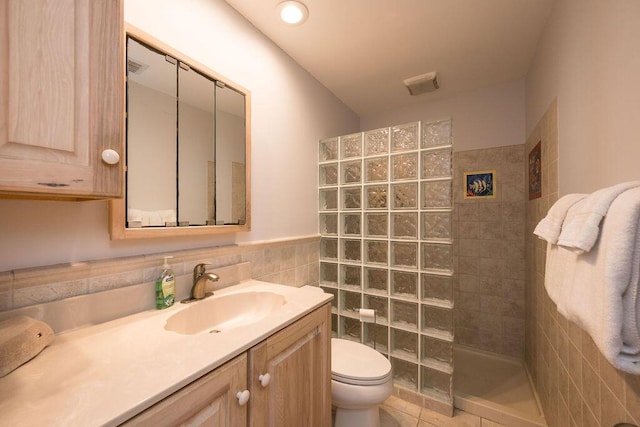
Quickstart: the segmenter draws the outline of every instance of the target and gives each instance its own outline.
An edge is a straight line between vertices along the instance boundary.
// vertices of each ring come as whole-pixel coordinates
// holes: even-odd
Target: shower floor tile
[[[522,361],[461,346],[457,346],[454,352],[454,376],[455,406],[468,412],[499,422],[517,427],[547,426]]]

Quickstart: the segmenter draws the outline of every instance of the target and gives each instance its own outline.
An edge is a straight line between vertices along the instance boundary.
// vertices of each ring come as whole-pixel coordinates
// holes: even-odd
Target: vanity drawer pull
[[[265,387],[270,383],[271,375],[268,373],[264,374],[259,375],[258,379],[263,387]]]
[[[236,396],[238,400],[238,402],[240,406],[244,406],[248,402],[250,397],[250,393],[249,390],[245,390],[237,393]]]

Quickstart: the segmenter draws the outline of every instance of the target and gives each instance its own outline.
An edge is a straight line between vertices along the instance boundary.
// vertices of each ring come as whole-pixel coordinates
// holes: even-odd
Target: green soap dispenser
[[[175,298],[175,276],[167,260],[174,257],[170,256],[165,256],[164,259],[163,269],[159,277],[156,281],[155,287],[156,299],[156,309],[164,309],[173,305]]]

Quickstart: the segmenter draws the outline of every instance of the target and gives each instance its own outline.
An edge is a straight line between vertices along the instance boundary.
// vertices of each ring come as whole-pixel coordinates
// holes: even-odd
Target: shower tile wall
[[[525,302],[524,292],[525,244],[524,231],[525,215],[524,174],[524,145],[515,145],[454,153],[454,198],[455,202],[454,245],[458,259],[458,267],[454,278],[455,296],[455,306],[454,313],[456,342],[484,350],[520,358],[524,355]],[[496,197],[484,199],[464,199],[463,173],[483,170],[495,170]]]
[[[417,122],[322,140],[319,145],[319,218],[321,235],[320,264],[320,286],[335,296],[332,317],[333,335],[363,343],[375,348],[389,358],[393,367],[395,386],[452,406],[453,287],[452,138],[452,124],[451,119],[427,123]],[[376,309],[378,324],[360,323],[359,308]]]
[[[526,364],[533,378],[549,427],[580,426],[610,427],[620,423],[640,425],[640,376],[627,374],[614,368],[599,351],[589,335],[560,314],[544,289],[546,245],[532,234],[536,224],[545,216],[549,208],[558,198],[558,107],[555,99],[527,140],[525,155],[540,141],[542,150],[542,197],[528,202],[526,210],[526,301]]]

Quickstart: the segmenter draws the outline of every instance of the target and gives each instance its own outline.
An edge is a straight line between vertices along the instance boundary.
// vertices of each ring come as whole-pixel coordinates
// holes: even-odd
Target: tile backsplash
[[[189,274],[196,264],[204,262],[211,264],[211,269],[250,261],[252,269],[250,277],[263,281],[293,286],[318,285],[319,237],[311,236],[302,238],[204,248],[104,260],[100,260],[0,272],[0,311],[4,311],[138,284],[155,280],[160,273],[163,255],[173,255],[170,263],[174,272],[178,276]]]

